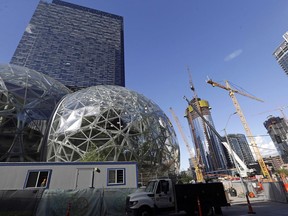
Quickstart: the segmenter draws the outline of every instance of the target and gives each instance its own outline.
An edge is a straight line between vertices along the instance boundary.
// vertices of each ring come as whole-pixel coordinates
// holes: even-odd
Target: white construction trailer
[[[37,189],[43,188],[44,189],[61,189],[65,190],[70,189],[101,188],[137,188],[138,184],[138,170],[136,162],[32,162],[15,162],[0,163],[0,190],[10,190]]]

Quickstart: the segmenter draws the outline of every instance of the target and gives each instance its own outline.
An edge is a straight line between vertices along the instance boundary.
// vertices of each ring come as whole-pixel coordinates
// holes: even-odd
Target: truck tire
[[[152,213],[152,209],[146,206],[141,207],[138,211],[137,216],[152,216],[153,214]]]

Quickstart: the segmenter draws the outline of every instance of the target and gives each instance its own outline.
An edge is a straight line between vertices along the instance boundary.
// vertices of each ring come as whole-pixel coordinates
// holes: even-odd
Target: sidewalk
[[[247,199],[244,195],[240,196],[233,197],[229,195],[228,195],[230,202],[231,205],[242,204],[247,204]],[[257,194],[256,197],[252,198],[249,198],[250,203],[261,202],[267,201],[267,199],[265,197],[264,193],[260,193],[262,194]]]
[[[249,206],[246,197],[232,197],[229,195],[230,202],[231,206],[226,207],[222,207],[223,216],[243,216],[250,215],[254,213],[258,215],[269,216],[287,216],[288,214],[288,203],[274,202],[269,201],[265,198],[264,194],[258,194],[257,197],[253,198],[249,198],[250,205]]]
[[[247,202],[245,205],[244,203],[240,204],[233,204],[229,207],[222,207],[223,216],[246,216],[250,215],[254,213],[257,215],[266,216],[287,216],[288,214],[288,204],[286,203],[273,202],[265,201],[259,201],[255,202],[251,202],[251,208],[249,208]]]

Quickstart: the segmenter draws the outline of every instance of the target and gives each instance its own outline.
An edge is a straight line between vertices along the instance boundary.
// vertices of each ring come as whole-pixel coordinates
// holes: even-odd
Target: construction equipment
[[[241,177],[247,177],[248,175],[253,173],[254,171],[253,169],[249,169],[236,153],[232,150],[226,141],[217,131],[210,123],[209,121],[204,118],[204,117],[194,104],[192,103],[184,96],[184,98],[193,109],[199,115],[203,121],[213,132],[218,138],[223,145],[227,150],[230,155],[232,155],[233,154],[236,161],[239,166],[240,172],[241,173],[239,173]],[[235,166],[237,166],[236,163]]]
[[[204,178],[203,177],[202,171],[199,167],[199,159],[194,156],[191,148],[190,147],[189,143],[184,133],[181,125],[178,118],[172,108],[170,106],[170,111],[175,121],[179,131],[185,144],[191,159],[194,165],[196,177],[196,181],[199,182],[203,182]]]
[[[277,111],[281,112],[282,116],[284,119],[285,120],[287,120],[287,116],[285,115],[284,110],[286,108],[288,108],[288,106],[284,106],[271,110],[265,111],[257,114],[259,115],[267,113],[271,113],[272,112]]]
[[[226,85],[226,86],[220,84],[215,82],[210,79],[206,82],[214,87],[218,87],[228,91],[234,105],[236,109],[236,111],[239,116],[242,123],[247,136],[253,149],[256,156],[256,158],[260,166],[261,170],[263,174],[267,179],[268,181],[272,181],[272,179],[263,159],[258,148],[253,135],[249,127],[245,117],[238,102],[236,98],[235,93],[248,97],[255,100],[263,102],[262,100],[257,98],[253,96],[238,90],[232,89],[228,81],[225,81]]]

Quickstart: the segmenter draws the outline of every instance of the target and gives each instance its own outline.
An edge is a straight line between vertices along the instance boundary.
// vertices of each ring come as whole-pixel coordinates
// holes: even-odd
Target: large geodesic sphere
[[[180,158],[179,151],[179,147],[174,130],[169,120],[162,110],[153,102],[144,96],[126,88],[118,86],[100,85],[101,86],[90,87],[68,95],[61,101],[52,119],[48,140],[48,148],[47,161],[79,161],[83,160],[106,161],[137,161],[139,169],[147,172],[162,174],[172,171],[173,172],[178,171]]]
[[[48,121],[58,101],[66,94],[71,92],[69,89],[57,81],[43,74],[25,67],[9,64],[1,64],[0,67],[0,161],[40,161],[42,152],[45,146],[43,141]]]

